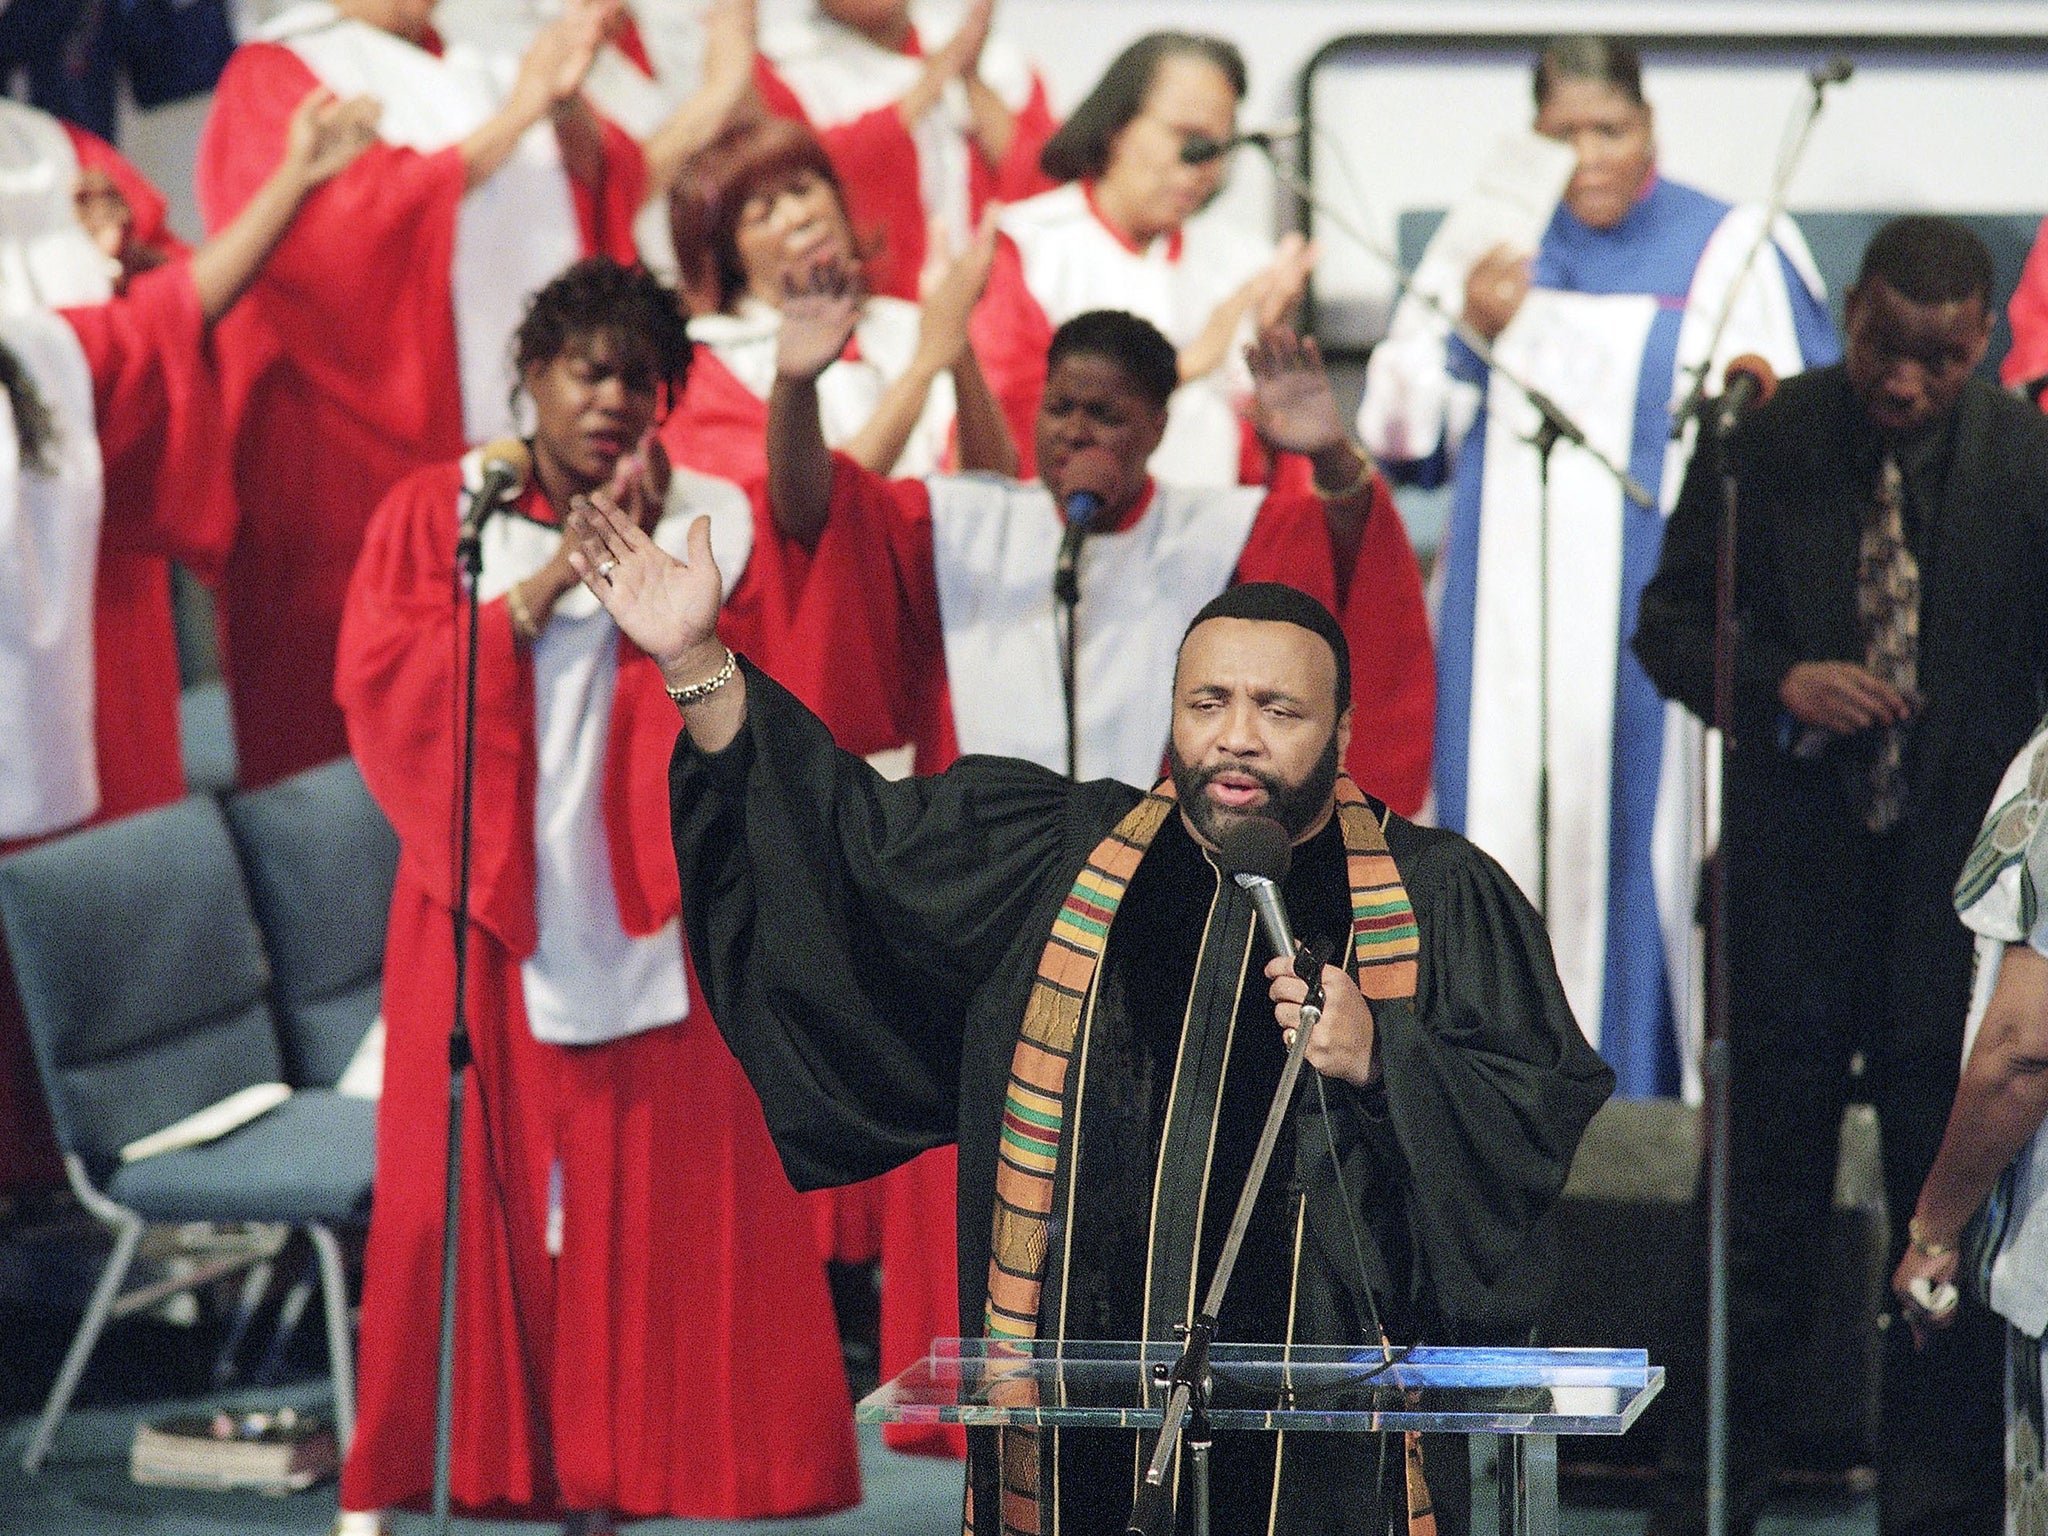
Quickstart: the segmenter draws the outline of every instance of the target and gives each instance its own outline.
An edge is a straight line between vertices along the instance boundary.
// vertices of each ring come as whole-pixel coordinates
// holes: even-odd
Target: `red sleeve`
[[[661,427],[659,437],[674,464],[730,482],[747,496],[753,511],[754,540],[747,567],[721,609],[720,631],[727,644],[744,654],[787,686],[782,657],[789,640],[795,606],[808,572],[811,552],[775,529],[767,506],[766,405],[739,381],[711,348],[700,344],[694,352],[682,397]]]
[[[104,139],[67,121],[63,125],[83,169],[99,169],[108,175],[127,201],[133,220],[131,239],[139,246],[153,248],[172,258],[188,254],[190,247],[170,230],[167,219],[168,207],[166,198],[139,170]]]
[[[655,78],[656,73],[635,15],[630,8],[621,8],[619,22],[609,38],[610,44],[644,76],[650,80]]]
[[[1019,456],[1018,476],[1026,480],[1036,476],[1035,445],[1036,416],[1046,377],[1046,354],[1054,330],[1041,305],[1025,283],[1020,254],[1012,239],[1000,237],[986,290],[970,319],[969,333],[976,359],[1008,425]]]
[[[757,54],[754,75],[754,84],[764,106],[769,113],[809,127],[810,121],[797,96],[776,72],[765,56]]]
[[[728,480],[750,493],[765,485],[767,473],[766,445],[767,405],[736,377],[711,347],[700,344],[694,348],[683,393],[659,431],[661,440],[674,463]]]
[[[647,196],[648,178],[644,154],[638,141],[626,131],[595,112],[603,135],[603,178],[595,188],[570,177],[585,255],[605,255],[629,266],[639,261],[633,230],[634,219]]]
[[[870,290],[914,302],[918,296],[918,280],[925,254],[925,217],[915,144],[893,103],[818,132],[819,137],[845,188],[850,225],[866,254],[863,270]]]
[[[350,412],[391,441],[456,452],[462,441],[459,390],[451,369],[456,349],[450,277],[457,210],[465,187],[460,151],[453,146],[428,155],[379,143],[310,197],[250,291],[214,331],[229,412],[237,417],[248,388],[272,356],[287,354],[319,394],[348,403]],[[223,74],[197,149],[194,180],[208,231],[217,232],[238,213],[281,159],[289,115],[317,81],[301,60],[283,46],[258,42],[238,49]]]
[[[1017,202],[1054,188],[1059,184],[1040,168],[1040,154],[1058,128],[1042,81],[1034,73],[1032,90],[1023,108],[1013,114],[1012,140],[1000,165],[990,165],[979,152],[970,157],[971,196],[976,217],[989,201]]]
[[[61,311],[80,341],[94,384],[96,428],[104,467],[106,514],[101,540],[107,548],[178,559],[210,583],[218,578],[234,533],[235,517],[218,391],[207,362],[204,324],[187,262],[181,260],[133,279],[122,294],[104,304]]]
[[[1435,704],[1434,658],[1418,565],[1396,507],[1383,481],[1375,474],[1373,495],[1356,564],[1340,582],[1322,503],[1316,497],[1273,493],[1263,503],[1236,571],[1237,581],[1281,581],[1298,588],[1328,605],[1341,621],[1353,656],[1352,739],[1346,767],[1361,789],[1382,799],[1398,813],[1409,817],[1419,812],[1429,789]]]
[[[452,912],[465,634],[456,590],[455,541],[460,472],[453,463],[418,471],[394,488],[374,512],[349,590],[340,628],[335,695],[345,715],[350,748],[373,795],[400,836],[402,862],[414,880]],[[471,906],[474,918],[518,956],[531,954],[537,941],[535,919],[533,689],[530,659],[514,641],[506,602],[501,598],[482,605],[480,616]]]
[[[2000,365],[2001,381],[2008,387],[2025,386],[2048,375],[2048,222],[2044,222],[2031,250],[2008,308],[2013,343]]]
[[[922,481],[885,479],[836,452],[829,515],[792,609],[791,629],[777,677],[825,722],[842,746],[863,755],[918,739],[943,674],[928,492]]]

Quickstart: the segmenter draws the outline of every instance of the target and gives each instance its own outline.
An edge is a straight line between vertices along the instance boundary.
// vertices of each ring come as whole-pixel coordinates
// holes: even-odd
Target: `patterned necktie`
[[[1916,690],[1920,578],[1918,564],[1904,536],[1904,483],[1895,457],[1887,452],[1879,472],[1875,499],[1863,525],[1859,554],[1858,616],[1865,649],[1865,665],[1875,676],[1910,699]],[[1905,808],[1904,725],[1893,725],[1879,730],[1873,759],[1859,775],[1864,824],[1873,833],[1884,833],[1897,823]]]

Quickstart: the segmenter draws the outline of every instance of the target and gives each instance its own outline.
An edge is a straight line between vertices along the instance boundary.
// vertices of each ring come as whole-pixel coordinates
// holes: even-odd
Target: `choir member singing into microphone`
[[[824,1275],[802,1207],[769,1147],[758,1104],[717,1035],[684,957],[662,777],[678,728],[657,670],[574,579],[561,528],[571,504],[602,487],[660,546],[681,552],[686,525],[704,514],[728,584],[748,582],[755,533],[744,499],[725,483],[666,467],[650,433],[686,371],[691,347],[672,290],[600,257],[574,266],[536,295],[516,337],[518,371],[535,419],[531,483],[484,527],[468,1013],[476,1053],[463,1173],[452,1496],[459,1506],[573,1515],[589,1530],[616,1515],[739,1519],[837,1509],[860,1496],[850,1411]],[[455,562],[458,527],[481,454],[418,472],[391,491],[372,520],[343,620],[337,688],[357,761],[402,841],[385,971],[389,1038],[363,1310],[358,1426],[340,1489],[343,1509],[373,1530],[376,1509],[422,1500],[429,1486],[453,953],[451,926],[463,630]]]
[[[1221,191],[1247,79],[1243,60],[1232,43],[1206,36],[1161,31],[1127,47],[1046,146],[1041,164],[1063,186],[1003,210],[997,259],[973,328],[975,345],[1031,474],[1034,414],[1046,382],[1046,347],[1055,329],[1084,310],[1121,309],[1151,322],[1175,347],[1176,385],[1166,431],[1151,467],[1162,479],[1189,485],[1265,483],[1273,466],[1240,404],[1252,387],[1239,356],[1254,335],[1286,317],[1302,292],[1315,253],[1294,235],[1278,243],[1219,216],[1195,219]]]
[[[707,51],[705,80],[643,143],[594,113],[580,87],[619,17],[616,0],[570,0],[515,62],[443,41],[432,24],[432,0],[300,0],[282,10],[229,60],[200,141],[194,178],[209,227],[225,223],[275,162],[284,113],[314,83],[381,101],[380,143],[314,201],[249,300],[219,335],[241,520],[222,598],[225,667],[245,784],[264,784],[344,751],[344,729],[332,697],[333,646],[344,594],[371,510],[404,475],[513,430],[504,355],[527,296],[575,258],[600,252],[631,261],[635,213],[739,107],[752,77],[749,40]]]

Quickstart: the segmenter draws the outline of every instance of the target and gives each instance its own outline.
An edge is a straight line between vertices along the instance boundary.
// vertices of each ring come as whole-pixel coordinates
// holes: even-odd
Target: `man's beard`
[[[1170,771],[1182,810],[1205,841],[1218,846],[1229,827],[1246,817],[1264,817],[1277,821],[1292,839],[1300,838],[1329,808],[1340,765],[1336,732],[1332,732],[1321,755],[1301,782],[1291,786],[1267,769],[1229,762],[1198,768],[1183,761],[1174,745],[1169,746]],[[1238,810],[1217,806],[1205,793],[1208,784],[1227,773],[1254,779],[1268,796],[1264,803]]]

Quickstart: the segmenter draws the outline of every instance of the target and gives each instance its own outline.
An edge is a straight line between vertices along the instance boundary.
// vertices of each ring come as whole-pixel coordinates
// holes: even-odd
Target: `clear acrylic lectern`
[[[1498,1456],[1498,1536],[1554,1536],[1558,1528],[1556,1438],[1560,1434],[1617,1435],[1626,1432],[1664,1385],[1664,1369],[1649,1365],[1645,1352],[1628,1350],[1417,1347],[1392,1351],[1392,1363],[1376,1348],[1345,1346],[1255,1346],[1217,1343],[1210,1351],[1213,1383],[1207,1415],[1217,1429],[1354,1433],[1415,1430],[1492,1437]],[[1082,1342],[1017,1344],[986,1340],[935,1340],[929,1354],[860,1402],[856,1417],[864,1422],[1159,1428],[1166,1395],[1164,1380],[1180,1353],[1179,1343]],[[1483,1480],[1495,1458],[1480,1455],[1483,1440],[1474,1439],[1474,1536],[1488,1529]]]

